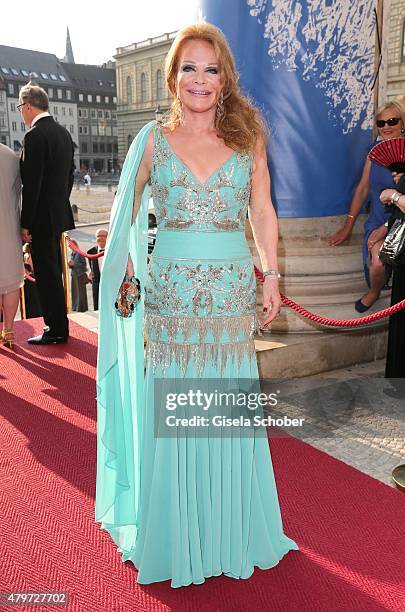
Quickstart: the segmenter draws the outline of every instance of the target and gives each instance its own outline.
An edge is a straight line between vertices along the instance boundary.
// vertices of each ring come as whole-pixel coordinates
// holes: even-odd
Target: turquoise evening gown
[[[125,321],[119,323],[129,350],[118,357],[121,402],[127,405],[126,421],[118,425],[122,428],[121,442],[135,465],[126,466],[124,480],[137,482],[137,486],[114,484],[115,493],[98,513],[99,520],[118,545],[123,561],[131,560],[138,570],[137,581],[144,584],[170,580],[172,588],[203,583],[205,578],[222,574],[234,578],[250,578],[255,566],[265,569],[275,566],[288,551],[299,547],[284,534],[267,436],[188,436],[156,437],[154,432],[155,418],[164,409],[154,406],[155,380],[168,381],[172,379],[220,379],[224,382],[245,379],[257,384],[258,374],[253,337],[256,327],[256,286],[252,260],[244,232],[252,175],[252,154],[235,153],[202,184],[174,153],[160,128],[155,125],[151,185],[158,226],[156,246],[152,255],[145,283],[144,322],[147,339],[145,373],[141,397],[131,374],[132,347]],[[106,460],[99,455],[98,496],[103,497]],[[128,388],[140,409],[129,408]]]

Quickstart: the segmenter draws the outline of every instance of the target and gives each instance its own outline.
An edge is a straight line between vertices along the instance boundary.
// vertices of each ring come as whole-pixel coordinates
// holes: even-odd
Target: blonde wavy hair
[[[185,42],[192,40],[200,40],[208,42],[212,45],[217,59],[222,83],[222,90],[224,111],[221,117],[216,114],[215,124],[218,136],[224,140],[225,144],[236,151],[245,152],[253,150],[259,137],[267,141],[267,132],[264,122],[259,113],[247,97],[241,93],[238,83],[239,78],[232,53],[225,37],[219,29],[209,23],[198,23],[185,27],[179,31],[167,55],[165,67],[166,82],[173,99],[168,115],[163,125],[172,131],[180,124],[181,112],[181,104],[177,96],[177,77],[180,56]]]
[[[380,106],[377,110],[375,116],[375,122],[383,112],[391,108],[394,108],[402,121],[403,129],[405,128],[405,96],[398,96],[393,100],[385,103]]]

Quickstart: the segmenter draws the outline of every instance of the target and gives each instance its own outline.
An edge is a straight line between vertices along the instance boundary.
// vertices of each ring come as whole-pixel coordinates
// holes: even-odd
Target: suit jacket
[[[22,201],[21,227],[27,228],[32,233],[38,236],[44,236],[52,233],[57,235],[66,230],[74,228],[74,221],[69,199],[73,184],[74,168],[74,145],[69,132],[49,116],[39,119],[25,135],[20,162],[21,175],[23,184]]]
[[[99,284],[100,280],[100,270],[99,266],[98,259],[94,258],[96,259],[89,259],[89,262],[90,268],[93,274],[93,286]],[[93,246],[92,248],[87,251],[88,254],[93,255],[98,253],[98,248],[97,246]]]

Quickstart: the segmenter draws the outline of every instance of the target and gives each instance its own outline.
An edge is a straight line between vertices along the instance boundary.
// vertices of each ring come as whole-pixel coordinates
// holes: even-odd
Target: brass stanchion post
[[[67,237],[67,233],[63,231],[61,238],[60,249],[61,247],[61,253],[62,269],[64,289],[65,295],[65,299],[67,314],[71,313],[71,300],[70,293],[69,274],[68,259],[66,239]]]
[[[24,284],[21,288],[20,286],[20,309],[21,319],[24,320],[26,319],[26,310],[25,299]]]

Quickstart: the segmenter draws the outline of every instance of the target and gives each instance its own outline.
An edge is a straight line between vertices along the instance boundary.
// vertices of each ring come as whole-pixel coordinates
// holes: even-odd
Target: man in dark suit
[[[31,251],[37,286],[45,324],[44,333],[27,341],[32,344],[51,344],[66,342],[69,334],[64,290],[63,285],[60,246],[60,239],[63,231],[74,228],[73,216],[69,200],[73,184],[74,162],[74,144],[68,131],[57,123],[48,113],[49,103],[45,90],[30,83],[20,89],[20,108],[25,124],[31,128],[25,135],[20,164],[23,187],[22,201],[21,230],[22,240],[31,244]]]
[[[89,263],[91,269],[88,275],[90,280],[92,281],[92,289],[94,310],[98,310],[99,287],[101,270],[103,263],[103,255],[99,258],[89,259]],[[104,252],[108,233],[106,229],[99,228],[96,233],[96,245],[87,251],[88,254],[93,255],[99,253]]]

